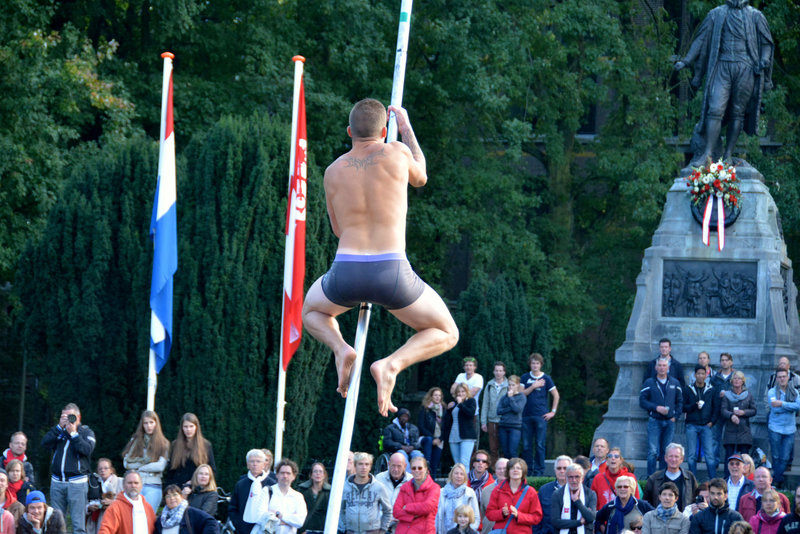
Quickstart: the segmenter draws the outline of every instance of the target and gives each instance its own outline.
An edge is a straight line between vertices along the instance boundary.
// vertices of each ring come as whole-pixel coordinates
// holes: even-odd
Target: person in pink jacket
[[[528,485],[525,476],[527,472],[527,465],[525,461],[519,458],[512,458],[507,465],[507,479],[497,486],[492,492],[489,504],[486,511],[486,518],[495,522],[494,529],[499,530],[507,526],[506,534],[530,534],[532,526],[540,523],[542,519],[542,508],[536,490]]]
[[[749,522],[752,527],[755,534],[776,534],[780,525],[782,519],[786,514],[781,511],[780,506],[779,493],[775,490],[770,488],[763,493],[761,497],[761,510],[750,518]]]
[[[395,534],[435,534],[435,518],[437,511],[441,488],[429,475],[427,462],[424,457],[414,457],[410,463],[411,467],[412,479],[402,485],[393,508],[393,515],[397,522]]]

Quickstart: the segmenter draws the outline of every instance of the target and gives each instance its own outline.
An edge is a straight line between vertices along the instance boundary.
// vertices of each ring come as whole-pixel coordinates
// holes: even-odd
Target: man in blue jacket
[[[776,372],[776,385],[768,391],[767,395],[770,411],[768,417],[768,432],[773,463],[775,485],[780,488],[783,484],[783,474],[787,467],[795,439],[797,410],[800,410],[800,401],[797,390],[789,384],[789,373],[787,369],[778,368]]]
[[[647,476],[652,475],[656,470],[657,459],[660,464],[660,469],[666,469],[666,463],[664,459],[667,445],[673,440],[675,420],[682,413],[683,395],[681,387],[677,379],[669,376],[669,360],[660,357],[656,363],[656,377],[646,379],[640,392],[639,405],[650,414],[647,427],[648,438]]]
[[[69,403],[62,410],[58,424],[48,431],[42,441],[42,447],[54,451],[51,466],[51,477],[50,496],[53,507],[61,511],[64,516],[70,515],[74,534],[86,534],[85,519],[88,489],[88,478],[91,471],[91,456],[96,444],[95,435],[89,427],[81,424],[81,414],[77,405]]]

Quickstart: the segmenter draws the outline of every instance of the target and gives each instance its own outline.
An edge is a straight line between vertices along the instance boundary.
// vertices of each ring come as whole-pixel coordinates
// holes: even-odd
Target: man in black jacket
[[[62,410],[58,424],[48,431],[42,441],[42,447],[54,451],[51,466],[51,477],[50,496],[53,507],[66,516],[69,510],[74,534],[86,534],[85,519],[88,489],[88,477],[91,471],[91,456],[96,444],[95,435],[89,427],[81,424],[81,414],[77,405],[69,403]]]
[[[690,534],[728,534],[731,525],[737,521],[743,521],[741,514],[729,508],[727,494],[728,490],[726,482],[718,477],[709,482],[709,489],[710,505],[692,516],[690,522]]]
[[[398,452],[405,455],[408,465],[410,461],[411,453],[415,450],[415,446],[419,440],[419,430],[416,425],[409,422],[410,418],[410,413],[408,409],[404,408],[400,408],[395,419],[384,429],[383,436],[383,446],[384,452],[391,454]]]
[[[712,428],[716,415],[719,398],[716,391],[707,379],[707,371],[705,367],[698,364],[695,368],[695,379],[694,384],[687,386],[683,391],[684,397],[683,408],[686,415],[686,434],[688,453],[688,465],[691,472],[697,476],[697,445],[699,440],[702,447],[708,472],[709,479],[716,478],[717,461],[715,455],[715,446]]]
[[[235,527],[237,534],[249,534],[255,525],[267,520],[269,500],[269,486],[274,483],[266,471],[266,456],[261,449],[252,449],[247,453],[246,458],[248,473],[240,478],[234,487],[228,507],[228,515]]]

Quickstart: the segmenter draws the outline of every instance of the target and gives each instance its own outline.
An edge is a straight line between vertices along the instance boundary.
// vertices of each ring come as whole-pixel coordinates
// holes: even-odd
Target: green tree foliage
[[[99,451],[115,456],[143,402],[150,250],[146,237],[155,171],[155,143],[136,136],[157,134],[162,50],[175,52],[175,117],[181,155],[179,206],[181,267],[176,282],[176,340],[173,357],[161,377],[160,399],[170,398],[161,410],[170,436],[182,411],[195,410],[226,464],[226,477],[239,471],[243,449],[271,445],[273,436],[288,130],[292,55],[305,54],[310,154],[307,284],[324,272],[335,249],[322,201],[321,169],[349,147],[345,122],[352,103],[362,97],[390,98],[398,4],[373,0],[158,0],[81,0],[55,3],[13,0],[0,5],[0,96],[0,221],[0,298],[13,307],[19,321],[0,346],[14,373],[25,349],[43,396],[32,400],[30,412],[46,418],[64,401],[86,399],[87,421],[109,436]],[[427,159],[429,183],[409,195],[408,256],[422,277],[447,298],[462,333],[457,349],[399,376],[395,402],[415,403],[417,392],[433,385],[449,386],[465,354],[475,355],[486,377],[495,358],[504,360],[517,375],[527,370],[526,356],[535,350],[544,354],[563,398],[550,443],[567,453],[584,452],[615,381],[614,351],[623,340],[642,257],[659,217],[664,195],[682,163],[672,137],[687,138],[702,94],[694,92],[689,115],[673,98],[682,76],[673,76],[671,55],[678,52],[677,22],[635,0],[487,1],[431,0],[414,6],[404,101]],[[746,140],[749,159],[763,172],[780,207],[791,257],[800,244],[798,132],[798,8],[793,1],[755,2],[769,20],[776,43],[775,90],[768,95],[762,130],[782,145],[761,150],[756,139]],[[307,336],[288,374],[286,451],[296,458],[333,458],[344,401],[332,397],[336,382],[329,352]],[[368,339],[354,447],[374,451],[379,430],[388,422],[375,414],[375,389],[367,367],[396,348],[412,333],[383,310],[374,310]],[[717,1],[688,2],[694,27]],[[31,243],[18,270],[16,294],[9,290],[15,263],[27,239]],[[341,317],[346,339],[355,332],[356,311]]]

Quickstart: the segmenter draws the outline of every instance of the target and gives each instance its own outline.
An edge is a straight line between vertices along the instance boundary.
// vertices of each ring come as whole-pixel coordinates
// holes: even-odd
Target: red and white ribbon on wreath
[[[725,217],[723,200],[722,196],[717,196],[717,211],[718,217],[717,221],[718,233],[718,249],[720,252],[723,250],[725,243]]]
[[[705,206],[702,227],[702,240],[704,245],[710,246],[710,226],[713,209],[713,201],[716,195],[709,195]],[[718,248],[719,252],[723,250],[725,242],[724,227],[725,229],[725,219],[723,197],[716,197],[717,203],[717,212]]]
[[[709,242],[710,224],[713,206],[712,200],[714,199],[713,195],[709,195],[706,204],[704,212],[702,227],[702,241],[704,245],[709,246]]]

